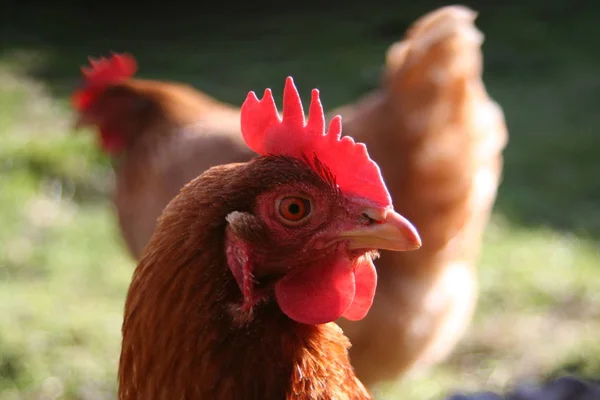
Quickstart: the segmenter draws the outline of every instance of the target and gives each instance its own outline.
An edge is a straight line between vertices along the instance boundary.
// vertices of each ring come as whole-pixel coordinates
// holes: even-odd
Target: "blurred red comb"
[[[113,53],[109,58],[101,58],[97,60],[89,57],[90,66],[85,66],[81,67],[81,71],[85,79],[85,88],[74,92],[71,99],[74,107],[79,110],[87,108],[94,98],[99,88],[103,87],[104,85],[116,83],[126,80],[134,76],[137,71],[137,63],[135,59],[132,55],[126,53],[122,54]]]
[[[93,84],[93,85],[110,83],[127,79],[133,77],[137,71],[137,63],[134,57],[129,54],[119,54],[113,53],[110,58],[101,58],[97,60],[89,57],[90,67],[85,66],[80,69],[88,84]]]
[[[341,116],[334,117],[325,133],[325,117],[317,88],[313,89],[310,103],[308,122],[305,121],[301,100],[292,78],[288,77],[285,82],[282,118],[280,118],[270,89],[266,89],[263,97],[260,101],[251,90],[241,108],[241,128],[245,142],[252,150],[262,155],[283,155],[300,158],[304,155],[310,160],[314,154],[332,172],[340,189],[347,194],[351,193],[357,196],[370,200],[378,205],[386,207],[391,205],[391,199],[380,172],[378,165],[370,159],[365,144],[355,142],[351,137],[341,137]]]

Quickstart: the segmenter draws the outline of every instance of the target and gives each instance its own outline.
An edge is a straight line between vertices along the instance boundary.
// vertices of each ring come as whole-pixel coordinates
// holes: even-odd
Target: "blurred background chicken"
[[[324,3],[309,2],[279,4],[245,3],[239,8],[215,2],[209,10],[198,3],[148,2],[142,7],[115,10],[102,3],[13,3],[0,9],[0,316],[0,399],[42,398],[76,400],[114,400],[124,301],[135,263],[124,245],[111,200],[115,186],[113,168],[123,163],[122,157],[108,157],[98,150],[95,135],[72,135],[69,96],[81,80],[76,71],[89,57],[130,51],[140,62],[139,78],[188,84],[235,110],[249,89],[272,87],[278,104],[284,78],[292,74],[303,97],[316,85],[321,90],[323,103],[330,110],[352,102],[375,89],[363,102],[385,95],[390,68],[385,53],[419,18],[444,6],[441,2],[335,1]],[[591,1],[574,8],[567,0],[532,1],[524,3],[474,1],[467,4],[478,12],[477,25],[484,34],[484,82],[491,96],[503,107],[510,133],[510,143],[503,152],[504,164],[502,183],[491,219],[486,228],[476,280],[480,291],[475,316],[448,359],[422,374],[374,387],[375,399],[440,400],[453,392],[474,393],[485,390],[503,393],[520,379],[537,380],[551,374],[599,377],[600,283],[598,241],[600,234],[598,135],[600,96],[596,50],[600,42],[600,7]],[[428,365],[418,359],[399,360],[401,364]],[[384,122],[401,114],[392,106]],[[417,350],[425,360],[434,352]],[[342,108],[345,122],[354,113]],[[421,102],[398,102],[408,108]]]
[[[428,14],[417,21],[409,30],[404,40],[393,45],[388,51],[382,88],[356,103],[337,111],[343,116],[345,133],[366,144],[381,168],[397,209],[413,221],[422,236],[424,246],[415,253],[396,254],[384,252],[377,265],[381,281],[374,306],[362,324],[346,322],[340,324],[352,341],[351,358],[362,381],[369,385],[382,378],[392,379],[412,366],[428,367],[446,357],[461,336],[470,321],[476,303],[477,293],[476,263],[484,229],[488,221],[502,172],[502,152],[507,141],[507,132],[501,108],[488,96],[482,80],[482,34],[474,27],[475,13],[466,7],[445,7]]]

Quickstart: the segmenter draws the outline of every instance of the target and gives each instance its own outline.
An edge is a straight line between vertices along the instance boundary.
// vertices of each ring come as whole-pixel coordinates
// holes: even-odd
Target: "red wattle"
[[[342,316],[347,319],[353,321],[357,321],[362,319],[365,317],[372,306],[376,290],[377,282],[377,275],[376,270],[370,258],[363,258],[356,268],[355,273],[356,290],[353,302],[351,304],[345,311]]]
[[[289,317],[298,322],[306,324],[318,324],[327,323],[335,320],[341,316],[351,304],[355,296],[355,280],[352,263],[348,259],[342,258],[332,264],[324,263],[307,267],[302,270],[283,278],[275,285],[275,293],[276,299],[282,311]]]

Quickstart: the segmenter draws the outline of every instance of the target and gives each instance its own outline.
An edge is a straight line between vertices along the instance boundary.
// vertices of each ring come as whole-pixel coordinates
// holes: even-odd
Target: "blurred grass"
[[[412,4],[347,4],[343,11],[321,6],[319,13],[307,10],[234,13],[226,20],[216,14],[154,5],[140,15],[44,6],[26,10],[8,9],[0,23],[0,285],[0,399],[71,399],[94,400],[114,398],[122,306],[134,264],[124,251],[110,204],[111,177],[108,160],[96,150],[93,136],[71,134],[67,95],[78,82],[78,68],[89,56],[107,54],[110,50],[131,52],[138,58],[142,77],[185,81],[225,101],[240,104],[248,90],[271,87],[280,94],[285,75],[293,75],[302,93],[317,85],[328,109],[352,100],[377,85],[386,47],[400,38],[410,22],[437,6],[432,2]],[[600,377],[600,248],[600,162],[597,157],[600,96],[599,9],[583,1],[577,9],[566,2],[532,1],[524,5],[473,5],[481,14],[477,23],[486,35],[485,47],[487,88],[505,109],[512,139],[506,151],[505,179],[500,192],[493,221],[487,231],[480,269],[481,298],[475,321],[451,359],[431,372],[397,384],[382,385],[377,398],[434,399],[451,389],[501,388],[523,378],[536,378],[562,370]]]

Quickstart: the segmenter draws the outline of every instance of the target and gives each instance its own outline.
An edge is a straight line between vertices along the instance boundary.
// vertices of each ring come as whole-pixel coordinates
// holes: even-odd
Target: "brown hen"
[[[466,7],[451,6],[438,9],[422,17],[409,29],[404,40],[389,48],[382,88],[354,104],[335,111],[344,117],[344,133],[367,145],[373,158],[379,164],[397,210],[413,222],[421,234],[424,246],[416,252],[404,253],[383,252],[376,264],[380,279],[373,307],[365,319],[357,323],[341,320],[340,325],[353,344],[350,354],[358,376],[367,386],[383,379],[393,379],[413,367],[427,367],[444,359],[453,348],[469,324],[476,304],[477,292],[476,262],[501,176],[503,151],[508,137],[502,110],[487,94],[482,78],[482,35],[473,24],[477,14]]]
[[[334,321],[341,316],[360,321],[370,309],[377,279],[373,261],[377,249],[404,251],[420,247],[420,238],[410,223],[392,209],[391,200],[376,164],[369,158],[365,147],[346,137],[340,139],[341,119],[335,117],[326,133],[318,92],[314,91],[308,120],[305,125],[301,103],[290,77],[284,91],[283,117],[280,121],[270,91],[260,102],[251,92],[241,109],[243,139],[261,156],[249,162],[213,167],[191,182],[167,206],[137,268],[126,301],[119,375],[119,400],[187,399],[236,400],[364,400],[372,397],[355,376],[346,352],[350,344]]]

